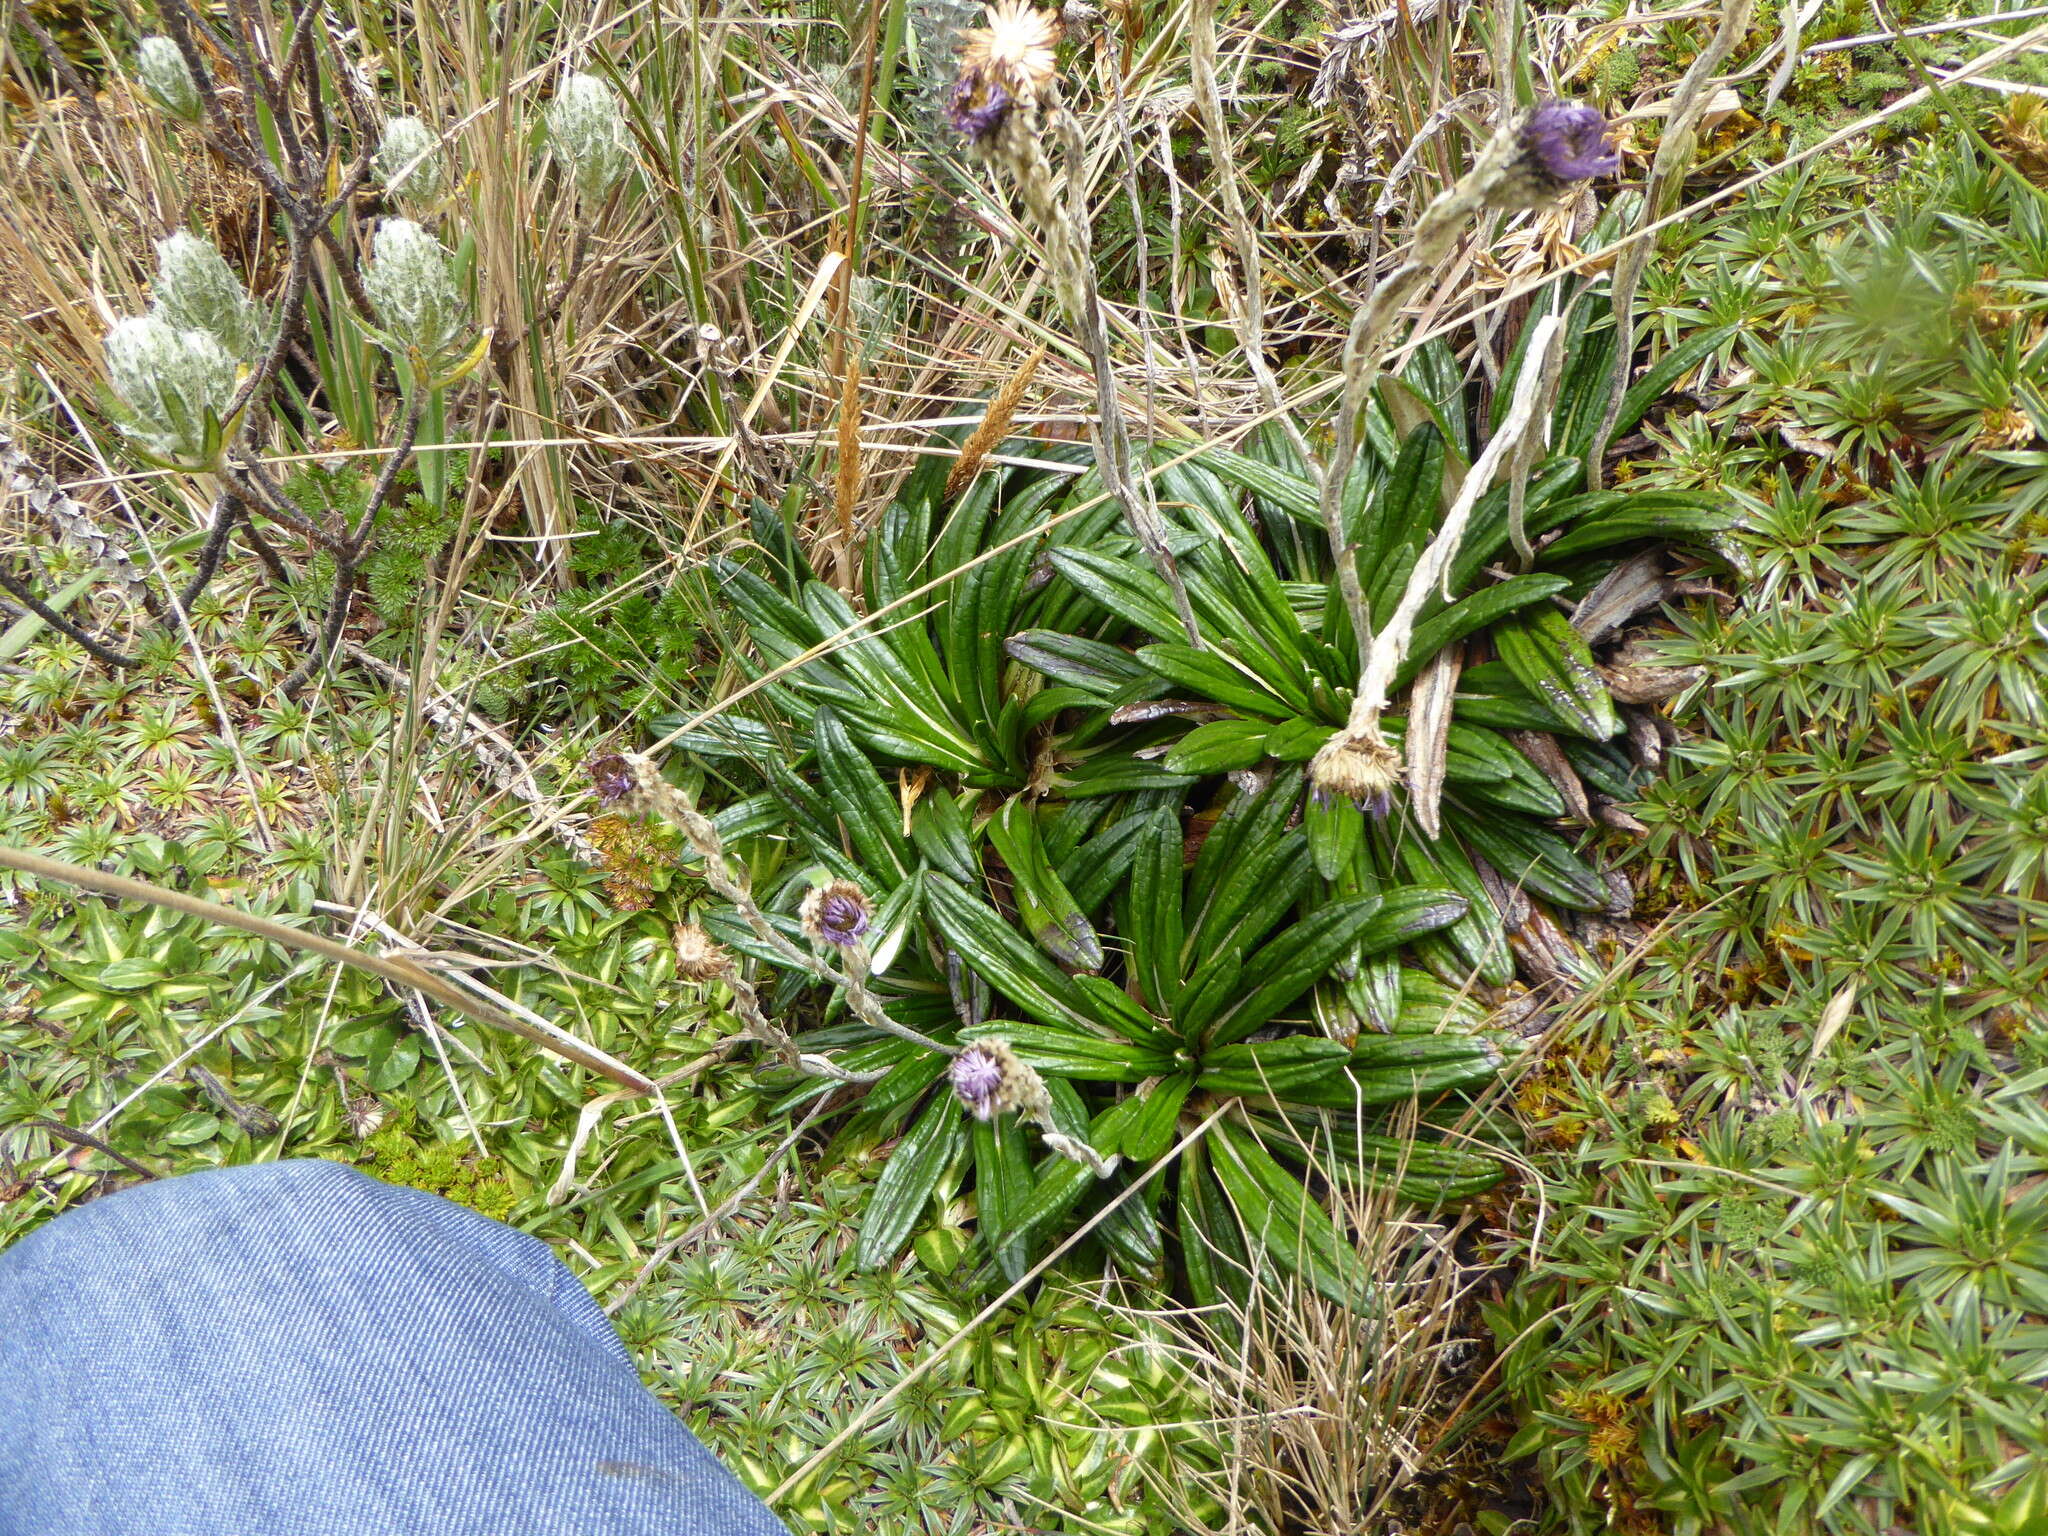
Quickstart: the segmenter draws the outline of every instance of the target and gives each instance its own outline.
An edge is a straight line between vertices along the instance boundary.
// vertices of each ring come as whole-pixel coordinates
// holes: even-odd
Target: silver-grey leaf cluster
[[[420,202],[433,202],[442,187],[439,140],[430,128],[415,116],[400,116],[387,119],[373,163],[377,174],[392,194]]]
[[[630,170],[632,158],[622,111],[616,94],[605,81],[588,73],[566,74],[546,112],[549,145],[585,198],[602,198]]]
[[[214,338],[232,358],[249,362],[261,351],[267,329],[263,313],[219,251],[210,243],[182,230],[157,243],[158,267],[153,313],[178,329],[200,331]]]
[[[195,124],[201,116],[201,101],[196,81],[182,53],[173,40],[166,36],[157,35],[143,38],[138,48],[137,73],[141,86],[154,105],[172,118]]]
[[[159,314],[119,320],[104,340],[104,359],[111,389],[126,411],[120,422],[123,431],[156,457],[203,468],[213,448],[211,427],[226,409],[235,390],[236,364],[220,342],[203,330],[180,328]]]
[[[364,275],[364,287],[389,338],[429,359],[443,359],[459,348],[469,327],[467,307],[456,280],[450,253],[433,235],[411,220],[395,218],[382,221],[372,241],[372,259]]]

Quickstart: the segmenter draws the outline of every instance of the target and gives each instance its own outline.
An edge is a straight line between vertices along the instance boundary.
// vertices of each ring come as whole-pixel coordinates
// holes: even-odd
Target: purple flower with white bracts
[[[859,943],[870,927],[871,915],[867,897],[860,887],[849,881],[835,880],[812,890],[804,899],[799,914],[803,932],[815,942],[831,944],[840,948],[849,948]]]
[[[954,130],[976,145],[986,143],[1001,127],[1013,105],[1011,96],[999,85],[984,79],[980,70],[970,68],[963,71],[956,83],[947,107],[947,118]]]
[[[1525,163],[1542,178],[1559,185],[1612,174],[1620,168],[1620,156],[1607,137],[1608,125],[1600,111],[1586,104],[1553,100],[1542,103],[1530,114],[1520,133]]]
[[[632,792],[635,786],[635,778],[627,761],[621,754],[611,753],[592,759],[588,765],[600,803],[607,806],[616,804]]]
[[[955,1094],[964,1107],[982,1121],[990,1120],[1005,1107],[1009,1097],[1011,1053],[1000,1041],[981,1041],[969,1045],[953,1058],[948,1071],[949,1080]]]

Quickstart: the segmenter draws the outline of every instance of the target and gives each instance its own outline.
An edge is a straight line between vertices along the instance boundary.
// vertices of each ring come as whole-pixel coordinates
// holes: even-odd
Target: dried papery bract
[[[156,107],[175,120],[189,124],[198,122],[203,109],[197,84],[184,56],[171,37],[158,35],[144,38],[138,46],[137,77],[144,92]]]
[[[119,421],[122,430],[153,456],[193,469],[208,469],[219,452],[220,417],[235,393],[236,363],[218,341],[203,331],[179,328],[157,314],[120,320],[104,339],[104,360],[111,390],[124,409]]]
[[[617,95],[603,79],[591,74],[573,72],[564,76],[546,113],[549,146],[568,173],[575,187],[586,199],[601,200],[625,176],[633,163],[626,126]]]
[[[1043,241],[1048,269],[1061,307],[1088,354],[1096,383],[1096,419],[1090,440],[1105,487],[1168,588],[1191,643],[1200,644],[1199,633],[1180,573],[1169,549],[1149,477],[1133,472],[1130,431],[1117,390],[1104,317],[1094,272],[1083,190],[1073,180],[1086,160],[1077,123],[1060,105],[1055,48],[1061,33],[1056,15],[1036,10],[1025,0],[999,0],[987,8],[987,27],[963,32],[958,72],[946,117],[975,155],[1008,177]],[[1043,140],[1056,129],[1070,173],[1063,197]]]
[[[441,184],[440,146],[436,135],[416,116],[397,116],[385,121],[374,161],[375,171],[391,194],[420,203],[430,203],[439,195]]]
[[[266,341],[264,317],[239,279],[213,244],[181,231],[157,243],[158,270],[152,311],[178,329],[199,331],[211,335],[234,359],[253,360]]]
[[[396,218],[382,221],[372,242],[372,258],[362,284],[377,312],[377,319],[390,338],[431,364],[448,358],[458,350],[470,326],[467,307],[455,278],[451,256],[439,241],[414,221]]]

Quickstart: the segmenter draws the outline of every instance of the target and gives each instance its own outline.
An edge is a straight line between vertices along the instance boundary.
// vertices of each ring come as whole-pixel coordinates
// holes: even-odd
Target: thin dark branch
[[[189,613],[190,608],[214,576],[240,510],[240,499],[231,491],[225,491],[219,499],[214,524],[200,552],[194,572],[177,600],[177,612],[182,615]]]
[[[4,570],[0,570],[0,587],[40,618],[87,650],[89,654],[106,665],[118,669],[129,669],[141,665],[140,659],[113,650],[52,609],[34,594],[28,586]]]
[[[415,390],[413,399],[409,404],[398,438],[387,455],[364,511],[349,536],[348,559],[360,560],[374,529],[375,521],[390,496],[400,471],[412,452],[424,409],[423,390]]]
[[[115,1149],[103,1140],[91,1133],[48,1120],[34,1120],[26,1122],[30,1127],[42,1130],[70,1144],[89,1148],[115,1160],[131,1171],[151,1180],[161,1179],[161,1175]]]
[[[352,562],[344,560],[339,563],[326,619],[311,651],[281,686],[283,697],[293,699],[322,671],[337,644],[351,606],[356,570]]]
[[[105,119],[98,105],[95,92],[79,73],[59,44],[37,21],[30,6],[24,4],[12,8],[13,19],[32,37],[69,94],[75,99],[95,126],[105,128]]]

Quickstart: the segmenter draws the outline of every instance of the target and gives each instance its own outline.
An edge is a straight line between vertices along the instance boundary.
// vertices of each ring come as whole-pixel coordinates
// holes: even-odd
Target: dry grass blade
[[[410,962],[371,954],[313,934],[147,882],[73,865],[14,848],[0,846],[0,867],[124,900],[141,902],[204,919],[294,949],[314,953],[425,994],[483,1024],[524,1038],[638,1093],[653,1093],[653,1083],[634,1069],[599,1050],[552,1028],[544,1028],[483,1004],[466,995],[443,978]]]

